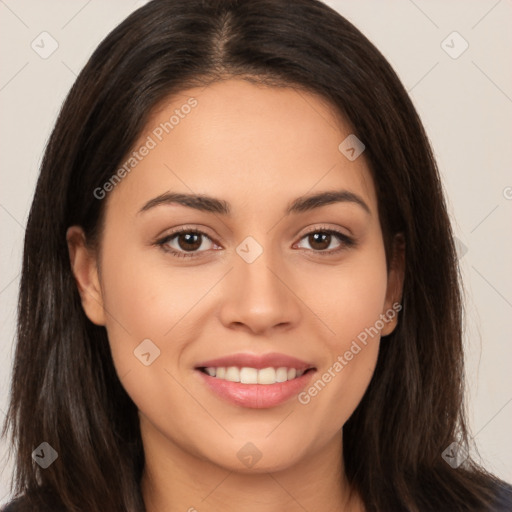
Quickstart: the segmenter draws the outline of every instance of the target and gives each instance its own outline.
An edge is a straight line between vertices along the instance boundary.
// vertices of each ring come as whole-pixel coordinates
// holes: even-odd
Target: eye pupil
[[[311,235],[310,234],[310,238],[312,238],[313,242],[310,241],[311,247],[320,250],[328,248],[330,244],[332,234],[326,233],[318,232]],[[317,247],[319,243],[320,247]],[[326,246],[325,242],[327,242]]]
[[[181,249],[186,250],[193,250],[198,249],[201,245],[201,241],[200,239],[201,235],[197,233],[185,233],[187,234],[182,234],[178,236],[178,243]],[[186,244],[184,246],[182,243],[183,238],[186,240]]]

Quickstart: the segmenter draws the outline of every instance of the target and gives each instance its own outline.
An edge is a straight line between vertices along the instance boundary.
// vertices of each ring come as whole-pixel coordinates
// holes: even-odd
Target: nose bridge
[[[230,323],[244,324],[253,331],[260,331],[268,329],[280,324],[290,323],[296,321],[298,310],[292,294],[284,283],[284,276],[279,276],[283,267],[279,259],[279,253],[260,243],[252,236],[247,236],[236,248],[236,253],[234,257],[234,267],[229,277],[229,296],[223,305],[223,322]]]
[[[258,307],[262,309],[269,309],[275,303],[283,304],[285,301],[283,285],[276,276],[276,269],[281,267],[277,261],[276,255],[276,251],[270,247],[270,237],[265,238],[264,245],[259,243],[253,236],[248,236],[237,246],[236,252],[240,259],[235,264],[235,275],[239,276],[241,285],[244,291],[243,296],[250,296],[252,301],[258,301]]]

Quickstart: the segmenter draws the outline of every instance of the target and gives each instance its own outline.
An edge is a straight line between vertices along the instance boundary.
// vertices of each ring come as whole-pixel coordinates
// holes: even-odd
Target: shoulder
[[[502,481],[500,481],[496,487],[494,501],[493,506],[490,510],[490,512],[510,512],[512,509],[512,485]]]
[[[22,512],[29,509],[28,499],[21,497],[13,500],[3,506],[0,510],[0,512]]]
[[[0,508],[0,512],[65,512],[64,508],[60,505],[47,493],[43,492],[30,494],[30,496],[25,494],[15,498],[11,501]]]
[[[27,499],[22,497],[16,499],[4,505],[0,510],[0,512],[24,512],[29,510],[30,506]]]
[[[49,512],[50,509],[41,507],[34,506],[33,502],[29,500],[26,496],[21,496],[11,501],[5,505],[0,510],[0,512]]]

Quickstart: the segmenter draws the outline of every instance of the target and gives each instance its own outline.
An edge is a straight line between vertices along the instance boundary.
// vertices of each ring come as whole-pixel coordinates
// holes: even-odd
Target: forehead
[[[330,104],[320,96],[291,87],[271,87],[239,80],[228,80],[182,91],[163,102],[154,110],[133,149],[129,171],[113,192],[112,203],[120,202],[119,196],[123,196],[122,206],[127,209],[131,202],[140,204],[167,191],[202,194],[223,198],[233,206],[233,210],[251,207],[267,210],[272,205],[283,205],[296,197],[322,190],[347,189],[364,197],[373,210],[377,201],[369,169],[363,155],[351,162],[338,147],[351,133],[351,127]]]

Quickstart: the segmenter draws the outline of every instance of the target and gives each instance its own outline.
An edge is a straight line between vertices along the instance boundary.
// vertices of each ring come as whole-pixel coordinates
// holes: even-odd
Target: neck
[[[145,466],[141,483],[141,489],[147,512],[200,512],[215,511],[232,512],[242,510],[246,512],[300,512],[316,510],[327,512],[364,512],[360,498],[350,492],[343,465],[341,432],[321,449],[292,467],[276,472],[268,471],[241,473],[223,467],[184,450],[155,430],[142,416],[141,427],[145,456]]]

